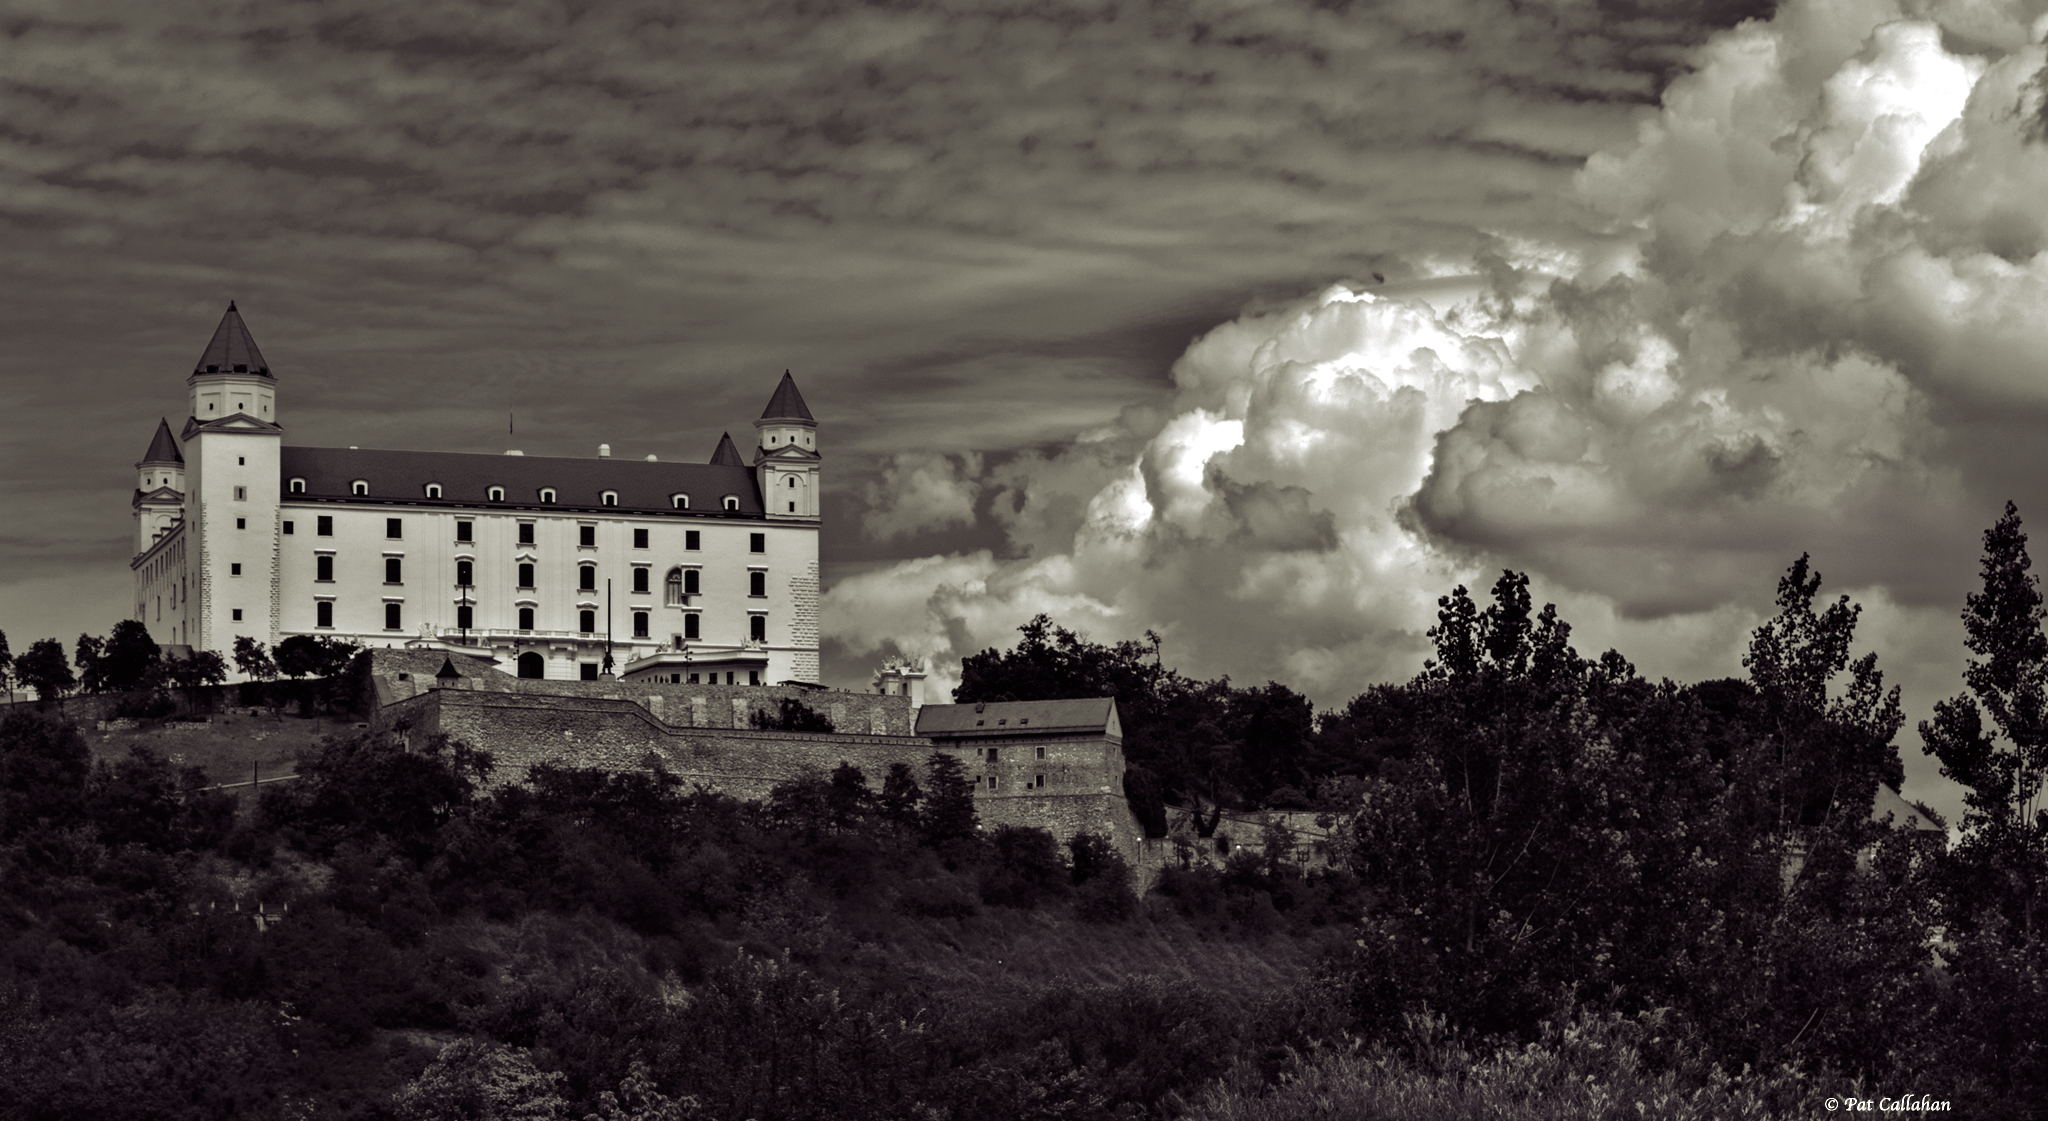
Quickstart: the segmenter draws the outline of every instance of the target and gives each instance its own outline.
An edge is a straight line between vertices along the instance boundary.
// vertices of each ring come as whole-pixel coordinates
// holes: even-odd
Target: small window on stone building
[[[750,552],[756,554],[761,554],[765,553],[765,533],[752,533],[750,536]]]
[[[1040,746],[1036,748],[1036,759],[1043,760],[1046,756],[1046,750],[1044,746]]]
[[[458,629],[466,630],[474,628],[473,615],[473,608],[468,605],[458,605],[456,616]]]
[[[323,628],[333,628],[333,601],[322,600],[316,602],[316,627]]]
[[[766,640],[766,617],[761,615],[752,615],[750,619],[750,637],[753,641],[762,642]]]
[[[680,673],[670,674],[670,683],[675,684],[682,683],[682,676]]]
[[[385,603],[385,630],[396,630],[401,628],[401,605],[397,603]]]
[[[987,749],[987,763],[994,764],[999,761],[999,749],[993,748]]]
[[[700,684],[700,674],[696,673],[690,673],[688,676],[688,683],[693,685]]]
[[[634,567],[633,572],[632,590],[636,594],[648,594],[650,590],[650,570],[645,567]]]
[[[246,501],[246,486],[235,486],[233,489],[234,494],[233,496],[235,501]]]
[[[633,637],[638,638],[645,638],[649,637],[650,612],[640,611],[633,613]]]
[[[459,519],[455,524],[455,541],[463,543],[473,542],[473,522]]]
[[[230,576],[238,576],[242,575],[242,565],[239,563],[234,563],[230,565]]]
[[[522,631],[530,631],[534,629],[535,617],[535,610],[531,607],[521,607],[518,611],[518,629]]]
[[[766,598],[766,573],[756,571],[749,574],[749,596],[756,598]]]
[[[232,609],[232,621],[239,622],[243,621],[243,609]]]
[[[397,557],[385,557],[385,584],[402,584],[402,559]]]
[[[316,517],[316,535],[326,537],[333,535],[333,517],[324,515]]]
[[[685,547],[687,551],[697,551],[700,549],[701,535],[700,531],[692,530],[686,531]]]
[[[578,614],[579,631],[584,634],[594,633],[596,617],[594,610],[581,610]]]
[[[701,615],[692,611],[684,616],[684,632],[683,636],[685,640],[698,640],[700,636],[700,625]]]
[[[579,529],[579,546],[595,548],[597,544],[596,537],[596,525],[581,525]]]
[[[579,566],[579,590],[586,591],[596,591],[596,567],[591,565]]]
[[[579,680],[592,681],[598,680],[599,664],[586,662],[579,665]]]
[[[748,684],[752,686],[757,686],[761,684],[759,671],[749,671],[749,680]]]
[[[285,535],[293,535],[295,528],[295,522],[287,520],[282,523],[282,533]]]
[[[334,578],[334,556],[323,554],[316,557],[316,582],[332,582]]]
[[[692,567],[683,571],[683,594],[688,595],[695,595],[700,594],[701,571]]]
[[[1046,786],[1046,776],[1042,774],[1035,775],[1035,787],[1042,788]]]
[[[530,563],[523,563],[517,566],[517,573],[518,587],[522,589],[531,589],[535,587],[535,566]]]
[[[644,528],[635,528],[633,532],[633,549],[645,549],[649,547],[649,531]]]
[[[467,587],[473,585],[473,562],[466,560],[459,560],[456,564],[456,577],[455,581],[458,586]]]
[[[403,539],[403,523],[401,518],[386,518],[386,539]]]
[[[531,545],[535,543],[535,524],[531,522],[521,522],[518,526],[517,542],[522,545]]]

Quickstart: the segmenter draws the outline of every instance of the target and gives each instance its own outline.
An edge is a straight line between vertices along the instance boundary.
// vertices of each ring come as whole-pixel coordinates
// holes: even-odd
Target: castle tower
[[[786,370],[763,414],[754,423],[758,433],[754,461],[766,514],[770,521],[796,519],[815,520],[820,516],[817,423],[808,409],[790,373]]]
[[[182,434],[187,453],[186,555],[193,581],[183,640],[195,649],[213,650],[228,658],[238,634],[273,643],[277,638],[281,428],[276,420],[275,379],[232,302],[187,381],[191,411]]]
[[[142,461],[137,462],[138,480],[132,503],[136,525],[136,555],[146,552],[157,539],[172,529],[182,520],[185,496],[185,461],[165,418],[160,423]]]

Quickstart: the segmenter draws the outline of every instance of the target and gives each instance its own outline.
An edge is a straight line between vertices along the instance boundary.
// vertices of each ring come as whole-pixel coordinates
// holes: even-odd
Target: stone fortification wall
[[[908,697],[831,690],[794,685],[765,686],[682,684],[652,681],[583,681],[520,679],[459,655],[451,659],[462,676],[452,688],[460,691],[635,702],[666,725],[693,728],[751,728],[752,711],[777,712],[782,698],[794,698],[829,717],[839,733],[910,736],[915,715]],[[437,688],[434,676],[449,655],[433,651],[383,649],[371,651],[378,702],[387,706]]]
[[[638,700],[534,690],[428,689],[383,707],[378,720],[383,727],[400,728],[415,747],[435,733],[445,733],[495,755],[494,785],[521,781],[534,764],[624,771],[644,768],[651,757],[685,781],[747,800],[764,798],[774,786],[809,773],[828,774],[844,761],[861,769],[870,787],[879,791],[892,763],[909,764],[923,785],[933,741],[916,736],[760,731],[749,727],[676,725],[662,719]],[[1141,833],[1121,793],[1121,774],[1073,775],[1063,789],[1035,789],[1028,793],[991,793],[984,782],[976,787],[976,813],[986,828],[1006,824],[1045,828],[1063,843],[1083,830],[1105,835],[1134,866],[1141,857]],[[971,752],[957,752],[971,778],[979,765]]]

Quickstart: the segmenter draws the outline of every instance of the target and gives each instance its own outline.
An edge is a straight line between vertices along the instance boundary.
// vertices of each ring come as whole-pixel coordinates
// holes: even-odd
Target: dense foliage
[[[1927,749],[1971,792],[1959,842],[1869,814],[1875,793],[1899,780],[1900,696],[1854,642],[1859,613],[1800,558],[1778,583],[1776,615],[1753,634],[1741,680],[1648,682],[1617,652],[1584,658],[1554,608],[1536,609],[1522,574],[1503,573],[1483,603],[1461,587],[1440,600],[1432,661],[1411,681],[1374,686],[1323,715],[1283,687],[1190,681],[1161,666],[1156,641],[1103,647],[1038,618],[1015,648],[970,659],[961,699],[1115,694],[1125,715],[1141,817],[1181,803],[1206,835],[1224,808],[1312,806],[1330,828],[1326,865],[1311,867],[1277,824],[1218,863],[1185,832],[1154,846],[1144,885],[1107,839],[979,824],[967,769],[945,752],[871,776],[850,765],[784,783],[755,805],[686,785],[656,765],[624,774],[539,767],[507,785],[485,746],[440,740],[412,750],[382,728],[329,740],[285,782],[242,804],[146,750],[99,761],[60,711],[19,705],[0,722],[0,1118],[919,1118],[1640,1117],[1814,1117],[1824,1096],[1930,1095],[1966,1116],[2034,1116],[2048,1086],[2048,947],[2039,932],[2048,867],[2048,636],[2016,511],[1985,536],[1982,590],[1966,604],[1967,689],[1920,729]],[[253,678],[340,673],[344,651],[244,643],[235,660]],[[94,684],[164,672],[120,633],[78,649]],[[1250,980],[1219,965],[1237,945],[1261,959],[1314,961],[1292,985]],[[1110,983],[1126,956],[1149,944],[1207,968]],[[993,949],[1090,971],[1092,983],[1042,978]],[[813,716],[792,705],[773,721],[801,729]]]

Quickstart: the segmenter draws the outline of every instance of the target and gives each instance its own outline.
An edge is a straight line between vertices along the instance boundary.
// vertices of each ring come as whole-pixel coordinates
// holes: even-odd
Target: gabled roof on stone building
[[[1121,725],[1113,697],[1087,698],[923,706],[919,711],[915,734],[936,739],[952,739],[1003,736],[1090,733],[1121,737]]]
[[[194,374],[217,373],[251,373],[269,377],[273,376],[242,319],[232,300],[201,357],[195,365]]]
[[[160,418],[160,424],[141,463],[173,463],[183,466],[184,460],[166,418]]]
[[[696,464],[603,458],[579,458],[299,447],[280,449],[280,491],[287,502],[319,499],[363,503],[402,502],[430,507],[463,507],[496,510],[519,508],[677,513],[670,496],[684,494],[690,497],[689,515],[760,517],[764,512],[753,471],[742,465]],[[425,498],[425,487],[434,482],[443,487],[441,499]],[[492,503],[487,493],[493,485],[505,488],[505,500]],[[542,505],[538,496],[543,487],[556,491],[555,503]],[[738,497],[738,511],[724,511],[721,500],[728,495]],[[352,483],[360,479],[368,484],[367,496],[352,495]],[[616,506],[604,506],[602,496],[608,489],[618,495]],[[291,479],[305,479],[304,494],[292,493]]]
[[[797,419],[815,423],[815,419],[810,412],[790,373],[787,369],[760,419]]]
[[[723,433],[709,464],[716,466],[744,467],[745,463],[728,433]]]

